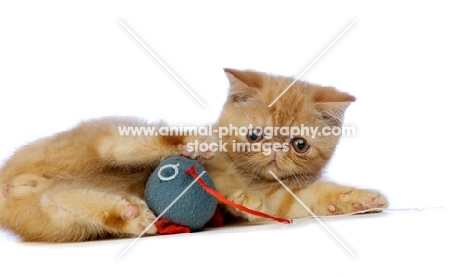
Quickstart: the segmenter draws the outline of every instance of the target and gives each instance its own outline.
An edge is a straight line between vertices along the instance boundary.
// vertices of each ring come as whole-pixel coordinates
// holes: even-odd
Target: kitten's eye
[[[305,139],[301,138],[295,138],[291,140],[291,143],[295,151],[299,153],[303,153],[307,152],[307,151],[310,147],[310,146]]]
[[[248,135],[247,136],[248,141],[253,143],[261,141],[263,139],[263,135],[261,131],[262,130],[257,129],[253,129],[255,130],[250,131]]]

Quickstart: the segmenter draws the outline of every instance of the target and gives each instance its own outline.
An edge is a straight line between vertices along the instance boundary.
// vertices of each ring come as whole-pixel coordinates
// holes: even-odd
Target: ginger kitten
[[[261,72],[225,69],[230,85],[230,91],[216,127],[251,127],[246,134],[234,133],[225,135],[220,139],[226,144],[225,151],[214,153],[202,153],[191,151],[191,143],[195,141],[218,142],[217,136],[205,138],[192,136],[120,136],[118,127],[162,126],[163,122],[150,124],[140,118],[110,117],[84,122],[72,129],[34,142],[19,149],[0,169],[0,226],[16,233],[25,241],[67,242],[116,237],[137,236],[155,219],[155,215],[149,210],[143,199],[146,181],[161,159],[175,155],[183,155],[200,160],[212,178],[218,191],[233,201],[253,209],[281,217],[297,218],[311,215],[278,183],[273,174],[279,178],[317,215],[342,214],[372,208],[388,206],[386,198],[377,191],[352,188],[320,180],[321,172],[330,159],[338,142],[338,137],[273,134],[265,132],[270,127],[341,127],[345,110],[356,98],[333,88],[318,86],[298,81],[271,107],[267,106],[295,79],[269,75]],[[237,216],[253,221],[260,219],[228,207],[228,211]],[[147,235],[156,234],[156,227],[147,230]]]

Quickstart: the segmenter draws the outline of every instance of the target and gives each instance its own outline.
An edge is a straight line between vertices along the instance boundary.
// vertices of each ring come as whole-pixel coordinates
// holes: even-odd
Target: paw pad
[[[9,184],[5,186],[2,190],[2,194],[4,197],[8,197],[10,191],[11,185]]]
[[[139,207],[133,204],[127,204],[124,216],[125,219],[130,219],[135,217],[139,212]]]

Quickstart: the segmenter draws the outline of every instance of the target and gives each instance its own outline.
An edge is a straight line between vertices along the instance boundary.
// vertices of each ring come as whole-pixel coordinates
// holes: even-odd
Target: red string
[[[245,212],[258,216],[270,219],[277,221],[281,223],[289,224],[293,223],[291,219],[285,219],[266,214],[258,211],[252,210],[246,207],[228,200],[216,191],[208,186],[202,179],[203,178],[199,178],[198,181],[201,187],[210,194],[221,202],[225,204]],[[199,176],[196,172],[195,168],[192,164],[192,166],[184,172],[188,174],[192,175],[195,179],[199,177]]]
[[[158,220],[155,224],[158,231],[158,234],[171,234],[186,233],[190,233],[190,228],[186,226],[174,224],[163,218],[163,219]]]

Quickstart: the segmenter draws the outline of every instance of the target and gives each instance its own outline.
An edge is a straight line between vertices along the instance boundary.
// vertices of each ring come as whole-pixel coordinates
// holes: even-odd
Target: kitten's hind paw
[[[22,174],[13,179],[13,181],[6,184],[2,189],[2,195],[7,198],[8,197],[21,197],[28,196],[39,193],[46,189],[50,184],[52,180],[33,174]]]
[[[8,197],[9,196],[11,187],[12,187],[11,184],[9,184],[5,185],[2,189],[2,194],[4,197]]]
[[[126,221],[123,231],[126,233],[134,235],[140,235],[144,230],[146,235],[147,234],[151,235],[156,233],[157,231],[153,221],[155,221],[156,217],[152,211],[148,208],[145,202],[139,199],[128,199],[130,200],[125,206],[123,213],[123,217]]]

